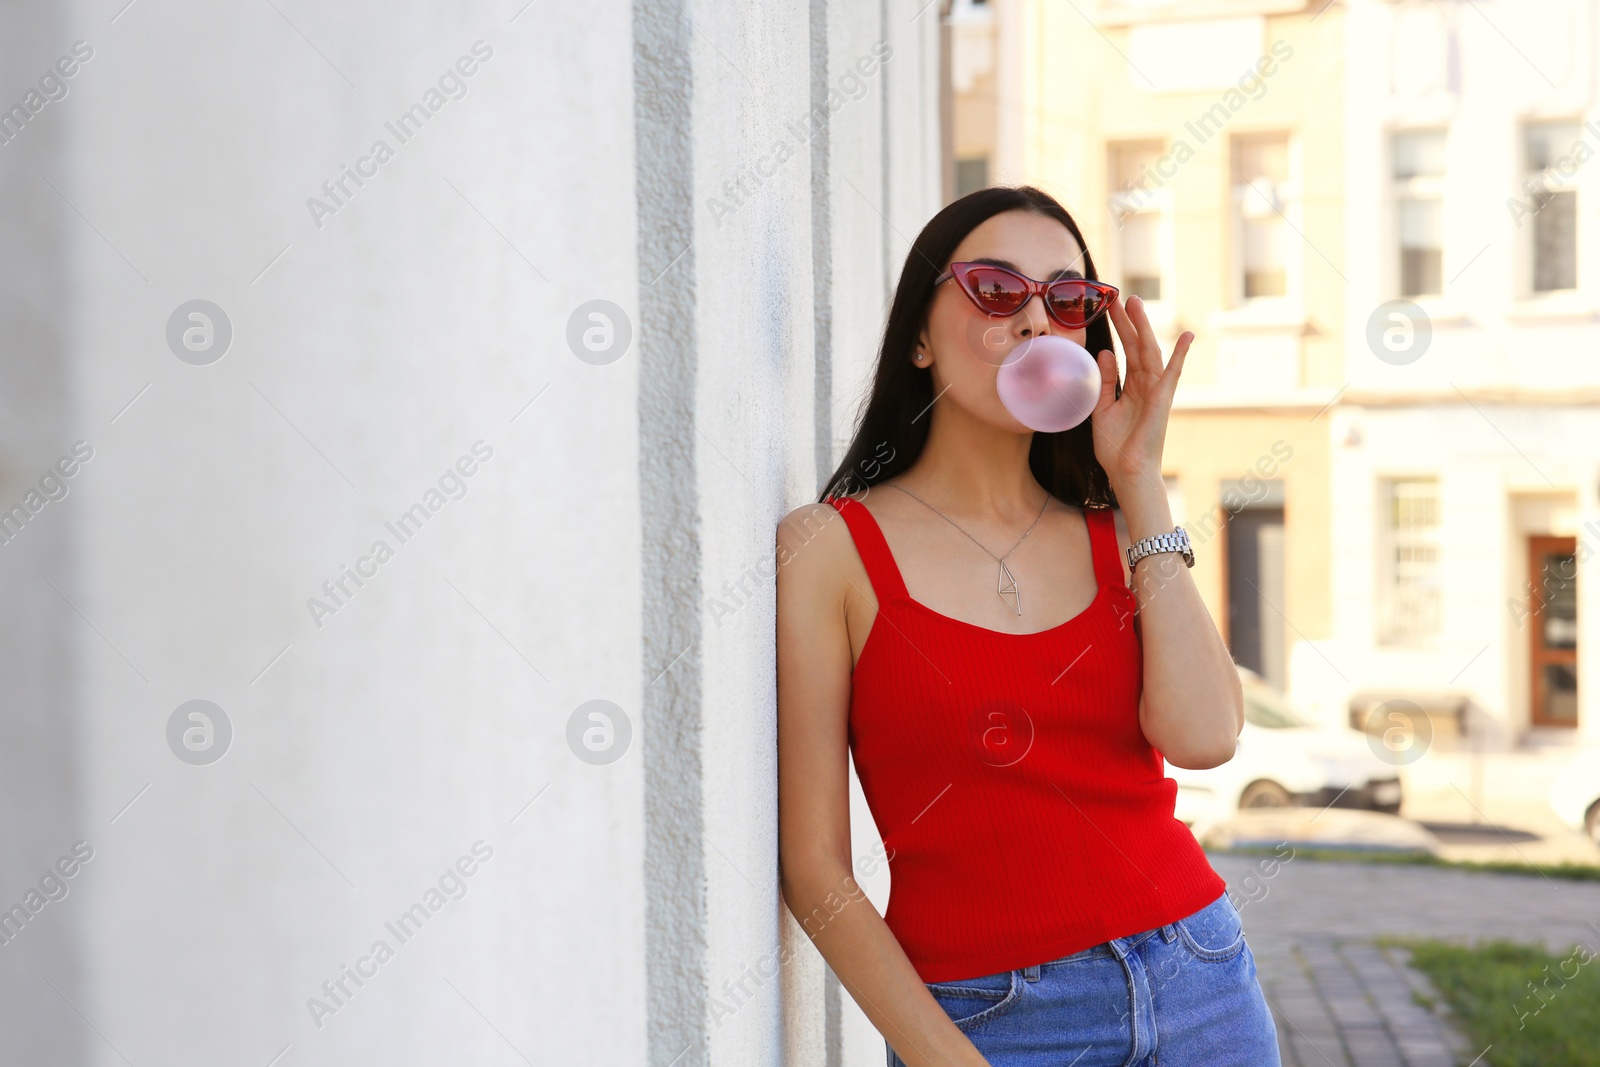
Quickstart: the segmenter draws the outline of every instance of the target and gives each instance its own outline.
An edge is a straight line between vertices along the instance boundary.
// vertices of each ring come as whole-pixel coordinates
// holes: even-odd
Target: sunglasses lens
[[[1046,295],[1049,309],[1056,318],[1071,327],[1081,327],[1094,319],[1107,307],[1108,299],[1103,291],[1082,281],[1064,281],[1052,285]]]
[[[978,304],[992,315],[1010,315],[1020,308],[1028,296],[1027,288],[1020,278],[1005,271],[992,268],[979,267],[970,270],[966,275],[968,291],[973,295]]]

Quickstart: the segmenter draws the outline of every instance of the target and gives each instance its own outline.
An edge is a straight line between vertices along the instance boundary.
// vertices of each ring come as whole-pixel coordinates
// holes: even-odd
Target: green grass
[[[1600,866],[1567,862],[1556,864],[1534,865],[1512,861],[1484,861],[1448,860],[1423,852],[1408,852],[1393,850],[1371,850],[1308,848],[1295,845],[1293,859],[1329,860],[1389,864],[1421,865],[1555,878],[1579,881],[1600,881]],[[1221,855],[1254,855],[1273,856],[1281,860],[1286,859],[1277,848],[1249,846],[1223,849],[1207,848],[1207,853]],[[1600,1053],[1594,1062],[1600,1063]]]
[[[1600,1063],[1600,966],[1586,945],[1552,956],[1541,947],[1500,940],[1481,942],[1471,947],[1425,938],[1382,936],[1375,941],[1411,949],[1411,966],[1425,974],[1448,1004],[1470,1047],[1468,1058],[1488,1049],[1481,1062],[1500,1067],[1576,1067]]]

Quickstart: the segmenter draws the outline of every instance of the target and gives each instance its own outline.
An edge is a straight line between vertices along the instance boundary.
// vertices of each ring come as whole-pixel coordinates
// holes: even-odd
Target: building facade
[[[1024,42],[998,63],[996,99],[1026,101],[995,116],[998,126],[1020,123],[1026,133],[994,160],[999,181],[1030,181],[1054,192],[1075,214],[1101,275],[1142,298],[1167,350],[1184,329],[1195,333],[1170,426],[1164,465],[1173,511],[1197,547],[1194,578],[1240,661],[1280,686],[1290,687],[1296,646],[1331,636],[1329,484],[1328,404],[1340,381],[1345,312],[1343,285],[1336,262],[1342,236],[1342,107],[1327,87],[1339,74],[1343,56],[1319,44],[1343,16],[1288,3],[1162,6],[1107,4],[1085,10],[1014,0],[991,2],[997,42]]]
[[[1600,368],[1588,355],[1600,337],[1596,169],[1596,8],[1583,0],[1528,5],[1240,0],[1177,4],[1104,2],[1091,6],[993,0],[979,5],[996,51],[988,88],[976,81],[965,113],[993,125],[994,136],[958,135],[957,143],[986,149],[993,182],[1034,182],[1056,193],[1080,221],[1102,276],[1143,297],[1167,348],[1185,328],[1196,332],[1170,426],[1165,468],[1174,509],[1199,548],[1194,576],[1237,658],[1326,720],[1406,733],[1403,744],[1509,746],[1600,741],[1595,655],[1582,620],[1597,618],[1600,466]]]
[[[1600,617],[1600,365],[1592,358],[1600,340],[1600,171],[1585,164],[1599,152],[1596,6],[1573,0],[1461,5],[1351,0],[1345,21],[1347,348],[1344,389],[1332,413],[1335,623],[1328,660],[1359,665],[1357,705],[1396,695],[1453,708],[1488,747],[1600,742],[1600,647],[1591,622]]]

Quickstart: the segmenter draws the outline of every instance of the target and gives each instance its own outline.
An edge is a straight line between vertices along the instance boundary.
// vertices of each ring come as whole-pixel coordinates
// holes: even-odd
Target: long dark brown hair
[[[925,323],[936,280],[963,239],[982,222],[1006,210],[1026,210],[1060,221],[1084,249],[1083,273],[1088,279],[1099,280],[1081,232],[1064,206],[1035,186],[1000,186],[977,190],[946,205],[922,229],[907,254],[882,338],[871,393],[861,413],[852,443],[818,499],[857,493],[914,466],[925,445],[931,418],[918,418],[934,401],[931,373],[912,364],[909,358]],[[1034,432],[1028,462],[1037,481],[1060,501],[1081,506],[1118,506],[1106,473],[1094,455],[1091,418],[1068,430],[1054,433]],[[1112,331],[1108,316],[1102,316],[1086,328],[1085,347],[1093,354],[1112,348]],[[1120,379],[1115,384],[1117,397],[1121,393]]]

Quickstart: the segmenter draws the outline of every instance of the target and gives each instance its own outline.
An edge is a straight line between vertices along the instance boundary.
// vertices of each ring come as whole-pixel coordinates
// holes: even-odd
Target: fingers
[[[1189,349],[1195,335],[1189,331],[1185,331],[1177,340],[1171,357],[1161,377],[1161,390],[1165,404],[1170,404]]]
[[[1121,341],[1130,377],[1137,370],[1143,370],[1146,366],[1141,339],[1135,326],[1130,318],[1120,291],[1110,305],[1109,314],[1112,324]]]
[[[1184,331],[1177,340],[1167,366],[1162,375],[1162,380],[1164,384],[1170,379],[1175,380],[1181,369],[1174,370],[1173,365],[1181,362],[1189,349],[1195,335],[1190,331]]]
[[[1141,354],[1147,358],[1143,368],[1158,375],[1162,372],[1160,346],[1155,330],[1150,321],[1142,298],[1134,296],[1127,310],[1131,321],[1143,346]]]
[[[1161,347],[1156,331],[1149,318],[1142,298],[1133,295],[1125,305],[1119,292],[1110,309],[1111,319],[1122,341],[1128,364],[1129,379],[1137,372],[1147,372],[1155,375],[1162,384],[1172,389],[1176,379],[1169,381],[1166,370],[1186,352],[1194,337],[1192,332],[1186,331],[1181,336],[1165,369],[1162,365]]]
[[[1105,349],[1095,357],[1100,372],[1101,382],[1100,394],[1095,407],[1091,414],[1097,413],[1110,406],[1116,399],[1116,363],[1114,351]]]

